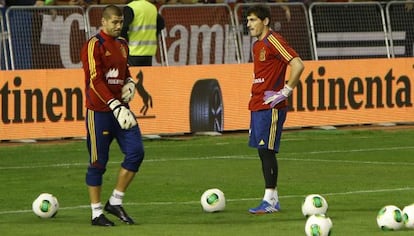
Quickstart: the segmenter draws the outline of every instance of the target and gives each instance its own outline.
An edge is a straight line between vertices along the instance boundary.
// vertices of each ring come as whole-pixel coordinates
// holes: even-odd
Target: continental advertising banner
[[[414,58],[396,59],[345,60],[331,61],[305,61],[305,68],[300,83],[290,98],[290,110],[285,127],[306,127],[332,125],[370,124],[388,122],[414,122],[413,94],[414,88]],[[165,134],[188,133],[202,131],[222,131],[245,130],[249,128],[250,113],[247,108],[252,80],[252,64],[234,64],[230,65],[207,65],[156,67],[132,67],[131,72],[139,83],[136,96],[130,105],[136,115],[143,134]],[[54,69],[50,70],[20,70],[0,72],[0,97],[1,103],[0,140],[81,137],[85,136],[84,77],[82,69]]]

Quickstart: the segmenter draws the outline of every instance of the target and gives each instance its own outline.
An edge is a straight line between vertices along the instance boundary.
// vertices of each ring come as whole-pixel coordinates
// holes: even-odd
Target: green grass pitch
[[[301,212],[301,202],[307,194],[316,193],[323,195],[329,203],[328,215],[333,221],[332,235],[356,235],[360,236],[385,235],[414,235],[414,230],[404,230],[383,233],[376,225],[376,214],[383,205],[393,204],[401,208],[414,202],[414,133],[413,129],[387,130],[334,130],[328,131],[308,129],[300,131],[288,131],[284,132],[279,155],[279,191],[282,211],[275,214],[257,216],[248,214],[248,208],[256,206],[263,195],[263,181],[260,168],[260,162],[255,150],[247,146],[248,133],[229,134],[213,137],[198,136],[173,138],[162,140],[145,140],[146,157],[139,172],[124,198],[125,208],[138,224],[129,226],[110,216],[117,225],[111,228],[90,226],[90,210],[86,186],[84,181],[88,158],[84,140],[61,142],[41,142],[29,144],[0,143],[0,236],[31,235],[52,236],[57,235],[147,235],[178,235],[182,236],[223,235],[245,236],[258,235],[279,235],[288,236],[304,235],[305,220]],[[57,196],[61,207],[54,219],[40,219],[31,212],[31,203],[41,192],[48,192]],[[203,213],[199,200],[201,195],[207,188],[220,188],[225,194],[227,202],[225,211],[217,213]],[[104,178],[103,203],[107,200],[114,186],[116,176],[122,157],[115,141],[112,146],[110,161]]]

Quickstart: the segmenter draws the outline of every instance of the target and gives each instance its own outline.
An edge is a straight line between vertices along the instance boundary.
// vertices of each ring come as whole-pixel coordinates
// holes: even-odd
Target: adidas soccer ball
[[[317,214],[326,214],[328,208],[328,204],[325,198],[318,194],[311,194],[306,196],[302,203],[302,212],[305,217],[306,217]]]
[[[405,206],[402,211],[403,217],[404,226],[407,228],[412,229],[414,229],[414,204],[410,204],[412,205]]]
[[[51,194],[47,193],[42,193],[33,201],[32,205],[32,209],[34,213],[38,216],[42,218],[50,218],[55,216],[56,215],[59,208],[59,204],[57,198]]]
[[[201,197],[201,205],[204,211],[207,212],[218,212],[224,210],[225,206],[226,206],[226,202],[224,194],[220,189],[214,188],[213,189],[209,189],[204,192]]]
[[[397,206],[391,205],[387,205],[380,209],[377,215],[377,221],[378,227],[385,231],[388,230],[397,230],[402,228],[404,224],[403,219],[402,212]]]
[[[330,218],[323,214],[316,214],[308,217],[306,221],[305,228],[305,232],[307,236],[326,236],[330,235],[333,225],[333,224]]]

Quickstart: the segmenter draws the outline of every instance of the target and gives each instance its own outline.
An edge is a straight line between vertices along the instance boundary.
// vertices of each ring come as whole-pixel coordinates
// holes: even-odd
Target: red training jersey
[[[254,77],[251,89],[251,98],[249,104],[249,110],[254,111],[262,110],[271,108],[269,104],[263,104],[264,92],[267,90],[277,91],[283,88],[285,84],[285,77],[287,66],[292,59],[298,56],[297,52],[292,48],[280,34],[269,30],[268,34],[261,40],[254,42],[252,51],[253,55],[254,73],[253,77]],[[279,109],[287,106],[286,100],[274,106]]]
[[[122,101],[122,88],[125,82],[126,78],[131,77],[127,62],[128,46],[126,40],[120,37],[114,38],[101,31],[96,35],[88,40],[82,48],[81,53],[81,58],[83,67],[85,74],[85,84],[86,108],[96,111],[111,111],[107,103],[112,97]]]

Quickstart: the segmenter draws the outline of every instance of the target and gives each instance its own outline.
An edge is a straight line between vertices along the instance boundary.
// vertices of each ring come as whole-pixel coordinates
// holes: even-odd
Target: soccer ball
[[[305,232],[307,236],[326,236],[330,235],[332,228],[333,224],[330,218],[323,214],[314,214],[316,215],[311,215],[306,221],[305,228]]]
[[[402,228],[404,224],[402,211],[396,206],[392,205],[387,205],[380,209],[377,215],[377,221],[378,227],[385,231],[392,230],[397,230]]]
[[[38,216],[42,218],[50,218],[55,216],[56,215],[59,208],[59,204],[57,198],[51,194],[47,193],[42,193],[33,201],[32,205],[32,209],[34,213]]]
[[[404,226],[407,228],[412,229],[414,229],[414,204],[410,204],[412,205],[405,206],[402,211],[403,217]]]
[[[218,212],[224,210],[226,203],[225,197],[223,192],[219,189],[215,188],[211,189],[209,189],[204,192],[201,197],[201,205],[204,211],[207,212]]]
[[[318,194],[309,194],[311,195],[307,195],[302,203],[302,212],[305,217],[306,217],[317,214],[326,214],[328,208],[328,204],[325,198]]]

